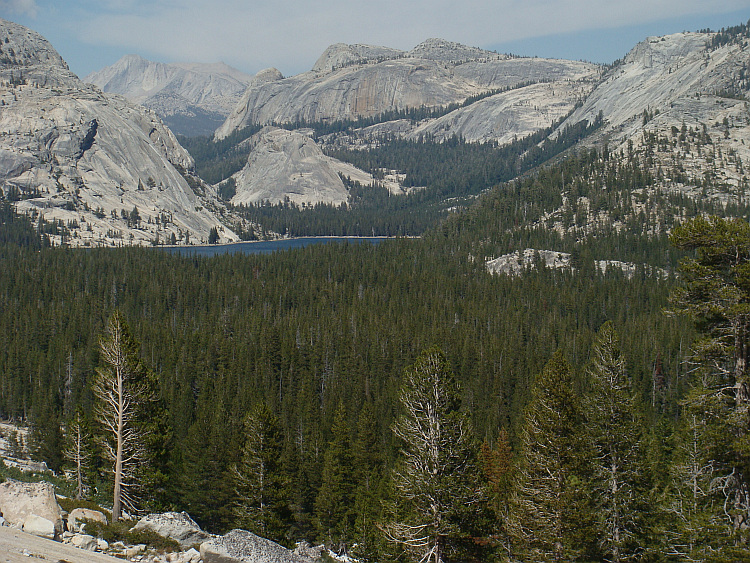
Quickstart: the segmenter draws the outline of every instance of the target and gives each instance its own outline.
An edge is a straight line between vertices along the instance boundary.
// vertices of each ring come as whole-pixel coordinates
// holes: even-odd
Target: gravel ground
[[[13,528],[0,526],[0,563],[33,563],[37,561],[47,561],[55,563],[109,563],[116,562],[123,563],[123,559],[118,559],[98,553],[82,550],[75,547],[25,533]]]

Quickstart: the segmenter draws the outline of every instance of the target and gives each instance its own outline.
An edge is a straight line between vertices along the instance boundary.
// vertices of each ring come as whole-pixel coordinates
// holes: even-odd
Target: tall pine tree
[[[600,329],[593,347],[591,365],[588,371],[590,390],[585,402],[588,432],[594,447],[592,486],[595,500],[594,504],[599,531],[599,541],[603,556],[613,563],[636,560],[641,554],[649,506],[642,432],[643,424],[616,333],[611,322],[607,322]]]
[[[584,430],[584,418],[580,398],[573,391],[572,367],[558,350],[549,361],[533,386],[531,401],[526,411],[522,437],[522,449],[517,481],[508,523],[514,554],[524,560],[545,561],[574,561],[591,556],[591,546],[594,536],[593,514],[588,487],[591,452]]]
[[[243,428],[245,440],[238,463],[233,465],[230,473],[233,480],[236,499],[233,509],[238,525],[261,536],[277,541],[284,541],[285,523],[289,516],[289,503],[285,496],[286,486],[286,479],[281,457],[284,447],[283,435],[278,419],[265,402],[256,405],[245,417]]]
[[[706,492],[712,497],[716,517],[723,518],[732,531],[732,539],[721,542],[730,550],[732,545],[745,546],[750,542],[750,366],[747,361],[750,350],[750,225],[743,219],[697,218],[673,229],[670,239],[677,248],[693,251],[694,256],[681,262],[682,285],[671,296],[672,312],[687,315],[694,321],[702,336],[694,346],[692,386],[686,406],[689,418],[697,417],[690,425],[696,431],[688,433],[687,444],[697,439],[696,448],[709,456],[705,460],[713,470],[712,487]],[[713,443],[701,443],[701,436],[712,436],[719,439]]]
[[[476,462],[476,446],[471,425],[466,414],[460,410],[461,398],[458,385],[448,361],[439,349],[433,348],[422,353],[411,368],[405,370],[400,396],[403,412],[393,425],[393,431],[402,443],[401,457],[393,476],[401,520],[385,525],[384,530],[390,539],[403,545],[416,561],[441,563],[464,535],[471,518],[465,513],[476,505],[478,493]]]
[[[347,539],[353,535],[353,495],[354,489],[353,476],[354,470],[352,460],[349,431],[344,404],[340,402],[336,411],[331,432],[332,437],[324,456],[321,485],[315,503],[315,518],[319,537],[327,546],[340,552],[345,552],[347,548]]]

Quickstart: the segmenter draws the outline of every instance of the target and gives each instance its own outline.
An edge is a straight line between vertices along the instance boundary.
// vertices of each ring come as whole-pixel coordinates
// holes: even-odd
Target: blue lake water
[[[375,244],[387,239],[380,237],[307,237],[266,241],[252,241],[221,245],[173,247],[166,247],[162,249],[169,252],[187,255],[214,256],[219,254],[232,253],[257,254],[269,254],[274,252],[297,248],[302,248],[312,244],[339,243],[357,244],[364,242]]]

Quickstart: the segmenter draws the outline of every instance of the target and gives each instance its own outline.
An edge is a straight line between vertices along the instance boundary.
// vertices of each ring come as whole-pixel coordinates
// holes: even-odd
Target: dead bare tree
[[[91,437],[86,427],[83,415],[80,411],[76,411],[73,418],[66,428],[66,446],[63,452],[63,456],[74,469],[76,476],[76,499],[82,499],[84,496],[86,485],[84,481],[84,473],[88,469],[92,456],[89,446],[89,441]]]
[[[95,415],[102,431],[99,440],[106,459],[111,465],[111,474],[113,482],[113,504],[112,517],[114,521],[121,519],[123,507],[134,512],[138,486],[136,475],[139,463],[144,460],[143,433],[136,424],[136,408],[139,401],[147,399],[147,387],[142,376],[143,372],[138,353],[138,345],[132,337],[120,312],[116,311],[109,320],[105,335],[100,341],[100,352],[103,365],[97,372],[93,390],[97,400]]]

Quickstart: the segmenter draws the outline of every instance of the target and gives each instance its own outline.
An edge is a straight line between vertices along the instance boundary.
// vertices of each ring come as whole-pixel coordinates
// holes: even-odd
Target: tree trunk
[[[124,411],[125,407],[123,381],[122,375],[117,369],[117,382],[118,402],[116,442],[116,455],[114,481],[113,504],[112,521],[115,522],[121,519],[122,507],[122,486],[124,423]]]

